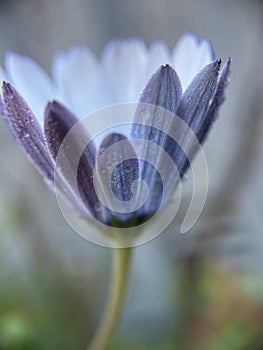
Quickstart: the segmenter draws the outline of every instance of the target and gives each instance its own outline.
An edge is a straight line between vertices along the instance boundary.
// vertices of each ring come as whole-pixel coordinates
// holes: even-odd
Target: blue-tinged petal
[[[217,60],[203,68],[196,76],[191,83],[184,93],[178,107],[176,111],[177,115],[187,124],[192,128],[194,132],[197,132],[203,121],[210,106],[211,100],[215,92],[217,85],[217,81],[221,63],[221,60]]]
[[[174,49],[172,54],[173,58],[172,60],[172,64],[179,75],[182,82],[183,91],[184,89],[185,91],[188,86],[197,73],[207,64],[214,60],[214,56],[212,46],[209,40],[205,39],[199,42],[195,34],[193,33],[185,33],[179,40],[176,45]]]
[[[150,127],[157,128],[161,130],[167,130],[167,120],[176,110],[182,94],[182,90],[180,81],[174,69],[168,65],[160,67],[151,78],[142,92],[136,111],[133,124],[131,130],[131,136],[137,138],[137,137],[147,139],[158,143],[161,135],[155,132],[151,133],[151,128],[145,127],[146,125]],[[164,109],[162,114],[159,113],[160,109],[156,108],[157,114],[154,107],[160,107]],[[166,109],[168,113],[165,113]]]
[[[95,159],[95,148],[89,136],[83,129],[83,124],[76,125],[78,120],[66,107],[55,101],[48,104],[45,110],[44,119],[44,131],[47,145],[50,152],[57,164],[57,167],[66,181],[75,193],[79,192],[80,198],[93,216],[102,221],[100,206],[93,183],[93,171]]]
[[[3,101],[0,101],[2,104],[0,107],[2,109],[4,118],[7,122],[12,133],[16,141],[20,144],[31,161],[43,177],[50,189],[53,189],[54,181],[55,164],[50,155],[47,148],[42,130],[38,122],[23,99],[9,83],[3,83]],[[87,210],[78,201],[71,188],[61,179],[57,183],[57,187],[60,194],[80,213],[85,216],[87,216]]]
[[[0,95],[0,116],[4,118],[4,120],[6,116],[5,109],[4,102],[3,102],[1,94]]]
[[[190,84],[183,95],[176,111],[176,114],[189,126],[196,136],[198,136],[203,126],[214,95],[217,87],[218,78],[221,62],[221,60],[215,60],[215,61],[203,68],[197,75]],[[195,140],[191,137],[186,128],[182,137],[184,140],[184,147],[191,159],[187,159],[184,152],[179,149],[175,155],[176,162],[179,164],[179,171],[182,176],[189,166],[189,162],[194,156],[197,150]]]
[[[220,105],[224,102],[225,98],[225,90],[227,86],[229,81],[230,69],[231,59],[229,58],[226,63],[225,63],[221,72],[219,78],[215,93],[208,111],[204,122],[197,136],[201,143],[202,142],[203,142],[207,135],[213,123],[217,118]]]
[[[5,66],[8,78],[8,79],[19,92],[41,124],[43,123],[43,117],[44,109],[48,101],[52,99],[60,99],[59,95],[47,73],[35,62],[29,57],[10,52],[5,55]]]
[[[175,113],[175,111],[182,94],[182,90],[180,81],[178,76],[173,68],[167,64],[160,67],[151,78],[144,89],[141,95],[139,103],[152,104],[161,107]]]
[[[167,164],[166,154],[172,155],[173,150],[177,147],[176,143],[167,133],[174,122],[174,114],[181,98],[182,90],[179,78],[173,68],[168,65],[159,68],[153,76],[145,88],[142,94],[136,110],[134,121],[131,132],[131,137],[142,139],[146,141],[144,146],[138,157],[143,159],[141,166],[142,169],[141,174],[143,180],[147,183],[149,191],[149,198],[143,208],[144,214],[152,215],[158,209],[162,200],[163,190],[163,181],[168,183],[172,177],[175,184],[176,181],[176,174],[173,166],[171,169],[171,164]],[[156,144],[159,147],[153,147],[152,143]],[[159,171],[165,169],[161,175]]]
[[[118,133],[112,133],[104,138],[99,148],[97,160],[97,169],[101,186],[103,199],[106,205],[111,211],[111,215],[120,222],[125,222],[133,216],[138,203],[137,200],[139,193],[139,188],[134,185],[135,181],[139,179],[139,162],[136,154],[131,144],[125,136]]]
[[[169,126],[171,117],[176,110],[182,94],[182,90],[180,81],[174,69],[168,65],[160,67],[150,80],[146,86],[142,93],[135,113],[134,122],[131,129],[131,136],[137,138],[142,138],[159,144],[163,144],[165,135],[157,131],[160,130],[166,132]]]
[[[45,143],[43,133],[39,124],[35,117],[23,99],[13,87],[9,83],[3,82],[3,88],[4,116],[15,139],[22,147],[29,158],[40,173],[45,178],[47,182],[53,182],[54,176],[54,164],[48,153]]]
[[[54,101],[48,103],[45,110],[44,117],[44,132],[47,144],[51,154],[55,161],[60,147],[64,139],[70,130],[79,122],[78,118],[59,102]],[[85,130],[83,124],[80,124],[77,130],[78,134],[73,133],[75,138],[69,139],[72,143],[71,146],[79,149],[81,147],[85,150],[85,145],[90,144],[86,151],[88,152],[89,160],[90,164],[94,167],[95,157],[95,147],[88,134]]]

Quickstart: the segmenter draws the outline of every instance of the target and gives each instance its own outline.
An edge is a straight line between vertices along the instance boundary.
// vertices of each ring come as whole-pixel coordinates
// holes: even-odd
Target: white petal
[[[171,55],[169,50],[165,42],[161,41],[157,41],[152,43],[149,49],[148,61],[147,62],[146,69],[146,73],[147,75],[145,84],[146,84],[152,75],[161,65],[170,64],[172,63]]]
[[[66,52],[58,52],[55,56],[53,62],[53,73],[54,79],[68,107],[79,117],[83,117],[93,111],[106,105],[110,104],[109,91],[101,65],[94,54],[87,48],[80,46],[74,46]]]
[[[130,102],[135,102],[137,101],[145,83],[145,69],[147,54],[147,49],[144,43],[138,39],[132,39],[128,40],[123,40],[111,41],[106,47],[102,55],[102,62],[105,68],[107,78],[111,87],[111,98],[113,103]]]
[[[174,49],[172,54],[173,58],[173,63],[174,67],[178,74],[181,80],[183,89],[184,91],[186,88],[197,73],[207,64],[213,60],[213,53],[211,45],[209,41],[205,39],[199,43],[197,37],[192,33],[185,33],[180,39],[176,45]]]
[[[34,114],[39,120],[42,124],[43,119],[43,115],[44,109],[48,100],[54,99],[58,97],[51,80],[44,70],[38,65],[29,57],[10,52],[6,54],[5,61],[5,65],[9,81],[11,82],[25,100],[31,109]]]

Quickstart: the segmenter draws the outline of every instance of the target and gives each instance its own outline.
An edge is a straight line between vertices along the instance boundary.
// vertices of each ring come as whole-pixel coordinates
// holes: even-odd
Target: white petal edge
[[[86,116],[97,109],[110,104],[109,89],[102,66],[96,56],[87,48],[83,46],[74,46],[66,51],[58,51],[53,58],[52,66],[53,76],[55,83],[66,102],[67,107],[71,109],[77,117],[81,118]]]
[[[43,117],[44,109],[48,101],[56,98],[61,100],[51,80],[45,71],[34,61],[30,57],[17,54],[18,53],[7,52],[5,56],[5,65],[8,81],[10,81],[19,92],[41,124],[43,124]]]
[[[200,42],[198,41],[197,36],[193,33],[185,33],[179,40],[176,45],[172,53],[172,57],[173,65],[178,74],[180,78],[182,83],[183,91],[185,90],[194,77],[202,68],[213,60],[214,56],[211,44],[209,40],[205,39]]]
[[[156,70],[162,65],[168,64],[172,65],[172,59],[171,54],[165,42],[160,40],[154,42],[150,45],[148,55],[146,67],[146,84]]]
[[[109,42],[106,46],[101,56],[102,63],[105,68],[106,80],[108,80],[111,90],[111,99],[113,103],[130,102],[136,102],[144,86],[146,77],[146,67],[148,50],[145,44],[142,40],[134,38],[124,40],[114,40]]]

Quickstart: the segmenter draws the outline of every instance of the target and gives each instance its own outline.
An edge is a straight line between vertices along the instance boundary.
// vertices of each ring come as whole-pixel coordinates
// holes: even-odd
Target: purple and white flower
[[[112,41],[107,45],[100,58],[96,57],[88,48],[77,46],[66,52],[58,52],[54,57],[52,69],[53,81],[31,58],[8,52],[5,59],[5,70],[0,69],[0,80],[4,80],[1,101],[1,112],[16,140],[22,147],[40,173],[47,182],[53,184],[58,152],[67,134],[81,118],[102,107],[119,103],[138,102],[133,124],[128,135],[123,135],[117,130],[106,135],[99,146],[90,138],[86,130],[81,130],[78,138],[72,139],[67,155],[67,162],[61,170],[61,177],[56,184],[60,192],[82,216],[95,219],[105,224],[127,227],[140,224],[150,217],[158,210],[162,193],[164,189],[157,171],[152,165],[138,158],[138,153],[131,140],[140,139],[157,145],[167,153],[177,167],[179,179],[184,175],[197,150],[190,133],[185,132],[183,139],[189,153],[188,157],[175,139],[169,137],[169,129],[177,129],[177,122],[170,120],[165,130],[160,130],[160,116],[153,107],[157,107],[179,117],[202,144],[217,116],[219,107],[224,100],[224,94],[229,74],[230,58],[221,69],[221,60],[215,59],[210,42],[206,40],[199,42],[194,34],[187,33],[179,41],[171,53],[163,42],[155,42],[148,48],[138,39]],[[134,194],[131,190],[132,183],[142,178],[149,188],[147,200],[139,210],[125,213],[120,213],[102,204],[97,194],[93,181],[95,168],[99,168],[102,188],[104,184],[104,177],[107,172],[107,166],[99,161],[100,155],[113,145],[117,145],[125,141],[125,149],[117,146],[119,163],[110,176],[112,180],[111,186],[114,194],[120,201],[127,202]],[[87,146],[76,165],[75,154],[83,145],[83,141]],[[171,197],[178,179],[170,178],[171,188]],[[77,167],[77,192],[74,186],[74,167]],[[151,113],[147,121],[142,122],[142,115]],[[128,160],[120,161],[125,154],[133,155]],[[158,161],[162,164],[162,155]],[[165,112],[161,117],[165,118]]]

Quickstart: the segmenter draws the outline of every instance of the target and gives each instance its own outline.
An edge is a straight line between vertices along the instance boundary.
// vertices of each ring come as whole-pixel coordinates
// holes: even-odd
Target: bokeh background
[[[155,39],[164,39],[171,49],[185,31],[194,31],[200,39],[207,37],[212,41],[217,55],[225,60],[229,55],[233,58],[231,81],[220,118],[205,146],[210,176],[208,199],[204,211],[195,226],[185,235],[179,234],[179,223],[185,212],[191,195],[191,181],[185,183],[182,206],[175,220],[165,232],[151,242],[135,249],[127,297],[118,328],[111,341],[108,349],[199,350],[263,350],[263,231],[262,227],[263,189],[262,173],[263,167],[263,3],[255,0],[104,0],[0,0],[0,59],[3,64],[5,51],[12,50],[31,56],[49,72],[52,55],[56,49],[65,49],[76,43],[88,45],[98,56],[108,40],[114,37],[142,37],[148,45]],[[0,119],[0,350],[83,350],[93,333],[102,313],[109,281],[111,250],[91,244],[72,231],[59,211],[55,197],[47,190],[40,177],[14,142],[4,122]]]

